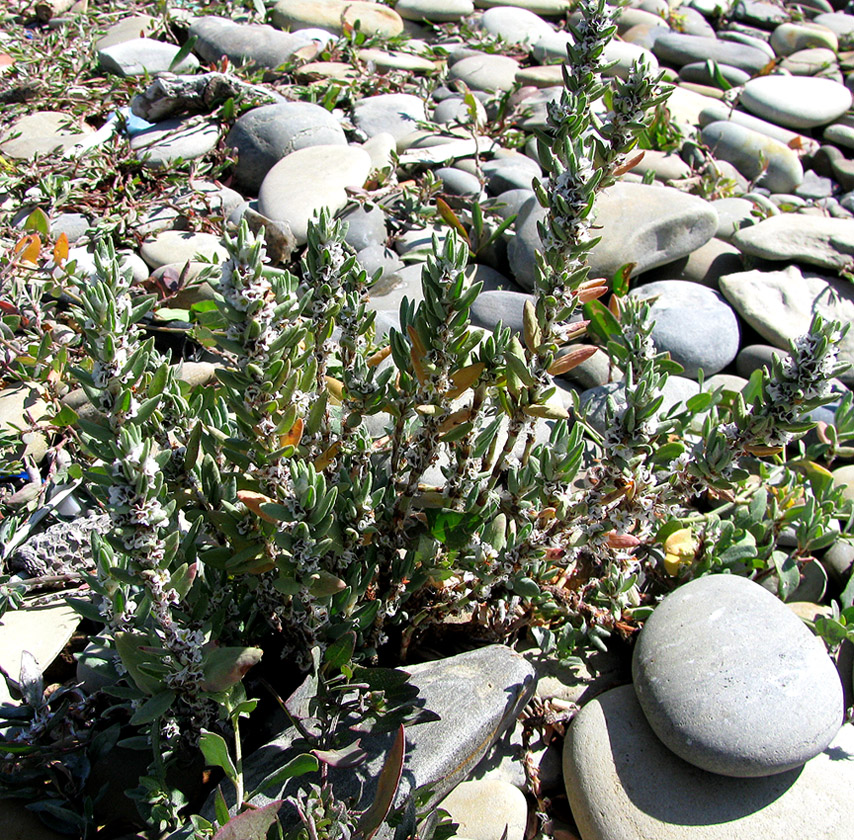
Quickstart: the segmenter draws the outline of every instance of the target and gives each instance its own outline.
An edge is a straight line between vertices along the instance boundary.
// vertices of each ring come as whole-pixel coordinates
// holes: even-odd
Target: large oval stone
[[[334,212],[343,207],[347,200],[346,186],[361,187],[368,176],[371,166],[371,156],[361,147],[331,145],[319,145],[304,148],[289,154],[272,167],[262,182],[259,192],[259,208],[261,213],[269,218],[288,223],[299,245],[306,242],[308,220],[324,206]]]
[[[734,777],[767,776],[794,769],[821,753],[838,733],[843,721],[843,696],[840,678],[821,641],[777,598],[758,584],[736,575],[713,575],[693,580],[665,598],[647,622],[640,635],[633,655],[633,678],[638,700],[651,727],[665,745],[687,762],[711,772]]]
[[[792,128],[804,129],[831,123],[847,111],[852,103],[852,95],[846,86],[830,79],[783,75],[756,77],[745,84],[740,100],[742,106],[758,116],[777,124]]]

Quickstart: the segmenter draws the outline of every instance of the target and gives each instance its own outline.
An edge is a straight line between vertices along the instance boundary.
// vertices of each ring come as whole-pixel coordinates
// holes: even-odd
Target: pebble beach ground
[[[569,0],[401,0],[395,3],[280,0],[267,4],[269,25],[261,25],[252,4],[233,3],[229,18],[202,2],[169,3],[164,17],[149,3],[113,3],[108,14],[78,3],[41,22],[0,33],[0,240],[5,250],[34,230],[54,242],[64,233],[77,266],[94,270],[91,243],[109,231],[118,237],[137,284],[163,293],[154,324],[180,341],[194,305],[213,297],[209,284],[192,282],[208,261],[225,257],[221,230],[242,220],[267,229],[269,247],[282,263],[306,243],[307,222],[324,206],[349,221],[347,241],[368,273],[381,272],[370,301],[383,330],[397,325],[401,299],[419,300],[421,265],[434,240],[449,235],[447,221],[423,210],[437,195],[458,211],[480,201],[492,229],[515,214],[508,231],[478,253],[468,272],[485,285],[471,312],[475,325],[521,327],[522,305],[531,294],[542,211],[531,185],[541,174],[533,131],[546,128],[546,104],[559,96],[572,12]],[[675,87],[640,161],[598,200],[591,277],[609,277],[632,262],[632,295],[653,300],[654,342],[685,368],[666,383],[671,404],[718,385],[734,392],[808,328],[814,312],[849,324],[854,318],[854,10],[831,0],[631,0],[617,17],[618,35],[607,48],[611,74],[624,76],[641,56]],[[803,840],[842,840],[854,822],[854,728],[846,720],[854,691],[850,658],[835,664],[795,612],[754,582],[720,575],[694,581],[669,596],[643,630],[630,666],[618,656],[594,656],[579,673],[500,653],[446,665],[511,691],[539,676],[538,697],[575,716],[560,755],[559,742],[538,744],[533,771],[520,763],[522,724],[512,729],[444,800],[462,839],[519,840],[534,836],[537,808],[555,803],[546,827],[555,840],[743,840],[786,836]],[[431,764],[423,754],[442,754],[439,744],[466,743],[507,714],[503,704],[482,703],[468,720],[458,699],[436,695],[448,705],[444,721],[412,756],[419,785],[449,776],[454,754]],[[38,655],[43,665],[59,653],[77,625],[56,605],[50,621],[2,618],[0,664],[15,673],[23,639],[49,625]],[[851,574],[854,550],[841,540],[812,565],[793,598],[802,617],[815,616],[829,587],[843,586]],[[563,386],[578,391],[592,426],[603,423],[605,401],[621,390],[601,352],[570,372]],[[29,430],[24,439],[36,464],[48,448],[31,394],[16,384],[0,388],[0,424]],[[66,535],[19,550],[17,572],[61,573]],[[68,61],[63,88],[42,45],[62,38]],[[212,364],[193,360],[184,375],[210,378]],[[854,329],[842,341],[839,358],[854,363]],[[5,837],[41,837],[40,828],[10,827]],[[833,474],[840,485],[854,479],[854,466],[841,466]],[[834,385],[841,396],[854,381],[854,368]],[[833,421],[833,404],[813,419]],[[65,399],[80,410],[80,393]]]

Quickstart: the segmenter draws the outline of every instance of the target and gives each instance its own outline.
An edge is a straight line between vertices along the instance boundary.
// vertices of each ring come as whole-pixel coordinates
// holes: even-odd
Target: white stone
[[[452,821],[459,824],[457,836],[475,840],[501,840],[506,828],[506,840],[524,840],[527,821],[527,802],[523,793],[509,782],[493,779],[485,779],[480,781],[469,781],[461,783],[441,802],[440,807],[448,812]]]

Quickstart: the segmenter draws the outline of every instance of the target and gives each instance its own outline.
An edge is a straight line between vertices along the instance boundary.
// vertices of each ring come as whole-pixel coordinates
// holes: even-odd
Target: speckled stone
[[[843,720],[843,696],[839,676],[822,643],[774,595],[748,579],[733,575],[715,574],[690,581],[666,597],[645,624],[633,653],[633,683],[641,706],[650,725],[662,742],[682,759],[709,772],[738,777],[762,777],[791,770],[820,754],[838,733]]]

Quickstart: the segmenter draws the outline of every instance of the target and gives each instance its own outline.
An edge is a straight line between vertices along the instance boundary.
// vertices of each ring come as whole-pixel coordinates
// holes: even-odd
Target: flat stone
[[[215,16],[202,16],[194,19],[189,28],[189,36],[197,38],[194,50],[206,63],[217,63],[224,57],[228,57],[231,63],[238,66],[248,64],[264,68],[275,68],[286,63],[296,51],[306,46],[306,39],[276,29],[268,25],[237,23],[226,18]]]
[[[486,10],[480,18],[475,23],[476,27],[494,36],[500,37],[506,44],[535,44],[541,37],[550,35],[554,31],[551,25],[536,14],[526,9],[509,6],[498,6]]]
[[[455,196],[464,196],[479,197],[483,191],[480,181],[477,176],[457,168],[451,167],[441,167],[433,173],[442,181],[444,191],[448,194]]]
[[[273,25],[279,28],[294,30],[319,27],[337,34],[342,33],[345,25],[353,26],[359,20],[360,31],[370,36],[393,37],[402,33],[404,28],[402,19],[397,12],[385,5],[365,0],[278,0],[271,10],[271,18]]]
[[[364,63],[373,65],[380,74],[392,70],[405,71],[418,74],[431,74],[439,72],[443,66],[442,62],[436,62],[408,52],[383,50],[376,48],[361,49],[358,53],[359,60]]]
[[[428,721],[405,729],[407,765],[395,798],[395,807],[411,792],[431,786],[427,806],[433,807],[468,775],[489,748],[512,724],[535,691],[534,669],[518,654],[502,646],[493,645],[456,656],[404,668],[411,676],[410,684],[419,689],[419,703],[439,716],[438,720]],[[375,796],[377,776],[395,736],[391,734],[363,737],[361,744],[368,754],[367,760],[355,768],[343,770],[330,769],[330,779],[338,797],[356,796],[363,809]],[[244,759],[244,769],[247,790],[252,789],[267,775],[303,750],[292,746],[297,734],[293,727]],[[317,782],[316,773],[287,781],[278,791],[270,790],[253,798],[252,804],[260,807],[276,799],[292,795],[306,780]],[[293,807],[285,804],[279,812],[285,825],[293,825],[296,817]],[[213,815],[213,799],[211,795],[203,810],[204,814]],[[234,791],[225,789],[226,802],[233,806]],[[390,832],[380,832],[378,840],[391,838]]]
[[[610,277],[626,262],[636,262],[635,274],[673,261],[692,252],[714,236],[718,223],[717,214],[707,201],[668,187],[626,183],[618,183],[600,193],[596,207],[597,235],[603,237],[590,253],[590,277]],[[508,255],[515,278],[524,288],[533,288],[534,272],[534,250],[542,248],[536,223],[544,218],[545,213],[534,198],[524,205],[516,221],[516,235],[508,247]]]
[[[7,611],[0,620],[0,664],[13,680],[19,680],[23,650],[30,652],[43,672],[63,650],[81,621],[80,615],[64,602],[50,606]],[[5,680],[0,679],[0,703],[16,703],[10,696]]]
[[[383,245],[388,237],[386,225],[386,214],[380,206],[376,205],[369,207],[365,205],[357,205],[344,211],[340,216],[341,220],[347,224],[348,228],[345,238],[346,242],[357,251],[372,245]]]
[[[708,65],[704,62],[693,62],[680,68],[679,78],[687,82],[696,83],[705,85],[716,86],[717,82],[715,77],[710,71]],[[749,80],[750,74],[745,71],[726,65],[717,64],[717,66],[722,76],[730,85],[737,86],[742,85]]]
[[[411,94],[397,93],[388,93],[360,99],[355,102],[353,108],[353,118],[357,127],[369,138],[382,133],[391,134],[398,142],[418,128],[418,123],[426,120],[425,102],[419,97]]]
[[[176,73],[191,72],[199,67],[199,61],[194,55],[188,54],[174,67],[170,66],[180,51],[179,46],[147,38],[138,38],[131,40],[123,41],[97,51],[99,62],[107,71],[123,77],[136,76],[171,71]]]
[[[20,435],[19,443],[13,453],[16,458],[30,457],[38,464],[47,452],[47,439],[44,432],[40,431],[41,423],[52,413],[37,388],[23,384],[18,384],[0,389],[0,428],[16,436]],[[35,423],[36,430],[19,433],[18,429],[29,429]],[[27,415],[32,418],[33,423],[28,420]]]
[[[694,62],[710,59],[754,74],[763,68],[768,62],[768,55],[758,48],[738,43],[729,42],[717,39],[674,32],[667,32],[657,36],[652,49],[658,59],[666,64],[678,67]]]
[[[18,117],[0,136],[0,152],[10,158],[23,160],[32,158],[36,155],[45,155],[69,148],[75,145],[92,130],[86,124],[65,113],[49,111],[38,111]]]
[[[758,183],[773,192],[791,192],[803,181],[803,168],[797,155],[793,150],[779,141],[733,122],[718,121],[707,124],[702,130],[701,136],[704,143],[708,145],[715,156],[732,164],[746,177],[751,180],[758,179]]]
[[[512,91],[516,81],[516,74],[519,68],[518,62],[509,57],[496,54],[482,54],[465,58],[453,64],[449,71],[449,78],[453,80],[461,80],[474,90],[494,92],[495,91]]]
[[[732,15],[736,20],[756,26],[763,29],[772,29],[778,24],[788,19],[788,12],[782,7],[767,0],[737,0],[732,10]]]
[[[646,720],[630,685],[604,693],[584,706],[569,727],[563,755],[564,778],[573,816],[583,840],[750,840],[775,837],[843,839],[848,835],[854,812],[850,791],[854,781],[854,761],[845,759],[854,753],[854,726],[846,725],[827,749],[800,768],[764,778],[736,779],[703,771],[677,757],[660,742]]]
[[[633,167],[631,172],[642,176],[652,171],[656,179],[664,181],[681,179],[690,177],[692,173],[691,167],[680,158],[678,154],[653,150],[644,150],[642,160]]]
[[[97,51],[127,41],[147,37],[155,30],[156,22],[154,18],[146,14],[139,14],[126,17],[107,28],[103,35],[94,41],[93,48]]]
[[[564,15],[569,9],[571,5],[571,0],[474,0],[476,8],[486,9],[498,6],[503,6],[526,9],[541,16],[550,17],[559,17]]]
[[[630,291],[630,296],[644,300],[656,297],[651,305],[650,316],[654,324],[651,336],[658,351],[670,351],[671,358],[684,367],[684,377],[697,378],[700,368],[708,375],[716,373],[734,361],[739,349],[740,332],[737,318],[733,310],[718,292],[695,283],[678,280],[665,280],[642,285]]]
[[[803,22],[788,22],[780,24],[772,33],[769,44],[778,56],[787,56],[800,50],[811,48],[825,48],[836,52],[839,46],[836,34],[829,28],[816,23],[803,21]]]
[[[457,836],[474,840],[521,840],[525,837],[528,815],[527,799],[520,789],[505,781],[486,779],[478,781],[469,781],[461,783],[442,800],[440,807],[449,813],[451,821],[458,824]]]
[[[238,159],[235,169],[235,176],[238,182],[251,192],[256,193],[269,170],[282,158],[294,151],[311,146],[347,145],[347,139],[339,122],[327,109],[310,102],[288,102],[255,108],[240,116],[226,137],[226,144],[237,151]]]
[[[332,81],[349,82],[360,78],[360,73],[350,64],[344,62],[328,61],[318,61],[305,64],[298,68],[295,73],[298,80],[302,82],[310,82],[327,79]]]
[[[785,58],[780,64],[780,68],[787,71],[793,75],[815,75],[837,67],[836,55],[831,49],[817,47],[796,51]]]
[[[644,281],[672,279],[688,281],[701,284],[713,289],[718,289],[718,280],[721,276],[743,271],[743,258],[741,252],[729,243],[718,238],[714,238],[693,251],[687,256],[646,273],[642,276]]]
[[[740,99],[740,105],[758,116],[787,127],[806,129],[831,123],[847,111],[852,105],[852,92],[843,85],[828,79],[794,76],[770,75],[752,79],[745,84]]]
[[[843,722],[843,699],[840,678],[822,643],[774,595],[750,580],[735,575],[715,574],[693,580],[664,598],[642,629],[633,652],[633,681],[638,700],[652,729],[664,744],[684,760],[707,771],[733,777],[764,777],[798,768],[822,752],[836,736]]]
[[[733,110],[726,103],[708,100],[706,104],[700,111],[697,120],[700,126],[704,127],[715,121],[726,121],[735,123],[772,138],[789,147],[797,153],[799,157],[814,153],[820,147],[818,141],[806,135],[798,133],[738,109]]]
[[[305,243],[308,221],[324,206],[334,213],[344,205],[348,199],[345,187],[361,187],[370,173],[371,157],[365,150],[354,146],[321,145],[308,147],[293,152],[282,159],[268,172],[259,190],[259,211],[272,219],[287,222],[299,245]]]
[[[822,136],[825,141],[845,148],[854,150],[854,126],[836,123],[827,127],[823,132]]]
[[[159,233],[142,244],[140,254],[147,264],[153,269],[172,263],[183,263],[189,260],[210,260],[225,261],[228,257],[228,253],[220,237],[210,233],[172,230]]]
[[[851,266],[854,253],[854,220],[790,213],[783,213],[763,220],[757,224],[738,231],[731,240],[744,254],[776,261],[795,261],[838,270]]]
[[[395,11],[404,19],[413,21],[448,22],[458,21],[474,12],[474,3],[470,0],[397,0],[394,6]]]
[[[486,180],[486,187],[490,194],[495,195],[514,189],[530,189],[534,178],[542,179],[542,171],[538,163],[525,155],[521,154],[509,154],[485,162],[481,167]]]
[[[830,12],[817,15],[812,22],[828,28],[841,38],[848,36],[854,35],[854,17],[850,14],[842,12]]]
[[[140,132],[131,138],[130,146],[148,169],[163,169],[178,160],[190,160],[203,156],[212,150],[219,140],[220,132],[219,127],[216,123],[200,117],[167,119],[158,123],[153,128]]]
[[[787,350],[789,342],[808,332],[813,315],[817,312],[825,319],[835,319],[844,324],[854,320],[854,288],[849,282],[836,278],[805,272],[796,266],[789,266],[781,271],[747,271],[720,277],[720,290],[736,310],[762,337],[776,347]],[[854,340],[849,334],[840,341],[839,359],[854,363]],[[849,374],[844,373],[839,377],[846,384],[851,381]]]

